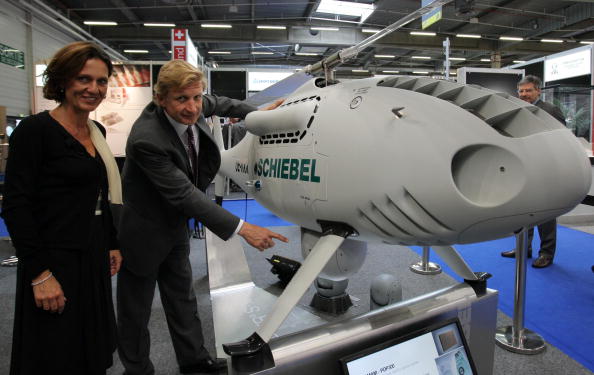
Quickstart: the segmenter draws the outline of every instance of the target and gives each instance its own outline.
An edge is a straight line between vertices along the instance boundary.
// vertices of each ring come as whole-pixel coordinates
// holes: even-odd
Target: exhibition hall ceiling
[[[148,23],[165,23],[187,29],[201,56],[210,64],[215,63],[218,67],[246,65],[304,66],[369,37],[368,29],[380,30],[421,7],[421,0],[358,0],[357,4],[374,5],[370,15],[361,22],[361,17],[320,12],[320,7],[325,0],[202,0],[8,0],[18,5],[27,3],[41,10],[51,9],[55,18],[66,27],[78,26],[130,60],[150,60],[161,61],[170,59],[170,26],[160,27],[144,25]],[[463,67],[492,67],[492,61],[500,59],[502,66],[508,66],[517,61],[526,61],[577,47],[594,40],[594,1],[536,0],[476,0],[470,12],[464,13],[459,4],[465,1],[453,1],[443,7],[441,19],[422,31],[421,20],[416,20],[367,48],[340,69],[364,69],[372,72],[391,71],[409,72],[421,70],[434,73],[443,72],[444,58],[443,42],[449,38],[452,69]],[[118,24],[105,26],[85,25],[85,21],[106,21]],[[434,32],[432,36],[410,34],[416,31]],[[521,38],[523,40],[501,40],[502,36]],[[226,29],[206,27],[210,25],[225,25]],[[325,30],[315,30],[311,27],[332,28]],[[261,26],[278,26],[274,29],[265,29]],[[143,51],[139,53],[125,52],[131,50]]]

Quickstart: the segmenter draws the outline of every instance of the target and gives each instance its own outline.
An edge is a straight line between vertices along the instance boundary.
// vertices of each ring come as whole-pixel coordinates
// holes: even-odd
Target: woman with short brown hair
[[[121,204],[121,187],[116,163],[105,141],[105,129],[89,119],[89,114],[97,108],[105,96],[112,67],[110,60],[100,48],[89,42],[76,42],[63,47],[53,57],[45,72],[44,96],[60,103],[55,109],[26,117],[13,132],[10,139],[2,213],[18,256],[16,301],[10,374],[105,374],[105,369],[112,365],[112,354],[117,344],[110,277],[119,271],[121,260],[109,203]]]

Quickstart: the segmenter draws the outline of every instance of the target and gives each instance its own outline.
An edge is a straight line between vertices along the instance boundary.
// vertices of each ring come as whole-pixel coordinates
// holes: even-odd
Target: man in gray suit
[[[154,367],[149,357],[150,341],[148,326],[155,287],[157,283],[181,374],[218,371],[223,365],[212,360],[204,345],[191,274],[188,218],[196,218],[215,234],[225,240],[236,234],[261,251],[274,245],[273,238],[287,242],[286,238],[267,229],[244,222],[209,199],[204,192],[217,172],[221,162],[219,150],[204,119],[212,115],[243,118],[255,108],[233,99],[203,95],[204,79],[202,72],[182,60],[173,60],[162,66],[155,88],[155,100],[145,108],[133,126],[127,142],[125,163],[123,173],[123,193],[124,203],[119,226],[120,245],[125,261],[118,277],[117,296],[119,355],[128,375],[154,374]],[[267,109],[274,109],[280,103],[276,103]]]
[[[518,92],[519,98],[542,109],[554,117],[563,124],[566,124],[565,119],[560,109],[553,104],[540,100],[542,81],[537,77],[529,74],[518,83]],[[531,264],[535,268],[543,268],[552,265],[556,247],[556,219],[538,225],[538,228],[541,244],[538,258]],[[532,242],[534,234],[534,229],[532,226],[528,231],[528,257],[532,258]],[[515,257],[515,249],[500,253],[504,257]]]

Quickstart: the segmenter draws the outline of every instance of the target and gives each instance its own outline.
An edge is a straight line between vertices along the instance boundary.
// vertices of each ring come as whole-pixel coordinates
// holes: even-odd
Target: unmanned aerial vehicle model
[[[545,222],[571,210],[585,197],[591,184],[591,167],[585,152],[573,134],[544,110],[511,96],[479,87],[426,78],[406,77],[376,78],[327,85],[324,78],[313,78],[294,92],[276,110],[251,112],[245,121],[248,134],[238,145],[222,153],[221,172],[248,190],[258,202],[277,215],[303,228],[302,247],[309,254],[261,327],[245,341],[224,345],[225,352],[233,356],[247,356],[261,350],[326,264],[325,277],[330,279],[357,271],[357,262],[344,263],[345,259],[364,258],[365,242],[430,246],[464,278],[469,280],[477,278],[450,245],[486,241],[510,235],[522,228]]]

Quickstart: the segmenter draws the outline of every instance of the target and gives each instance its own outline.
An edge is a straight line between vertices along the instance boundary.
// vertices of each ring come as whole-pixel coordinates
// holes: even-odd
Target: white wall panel
[[[37,19],[33,19],[33,62],[36,63],[42,60],[49,60],[58,49],[71,42],[76,41],[70,37]]]
[[[27,75],[29,72],[25,69],[20,69],[4,64],[0,64],[0,105],[7,106],[7,115],[17,116],[21,114],[29,115],[30,111],[30,98]],[[26,52],[27,48],[27,33],[26,25],[23,21],[25,17],[25,13],[9,4],[5,4],[0,12],[0,43],[4,44],[16,49]],[[25,62],[27,62],[27,57],[25,54]]]
[[[40,18],[32,17],[29,25],[26,19],[26,12],[5,2],[0,10],[0,43],[7,45],[25,52],[25,59],[26,69],[20,69],[0,63],[0,105],[7,106],[7,115],[17,116],[22,114],[27,115],[32,114],[33,108],[30,80],[34,75],[34,64],[43,60],[47,60],[61,47],[75,40],[74,38],[46,23]],[[31,46],[28,50],[27,31],[31,30]]]

